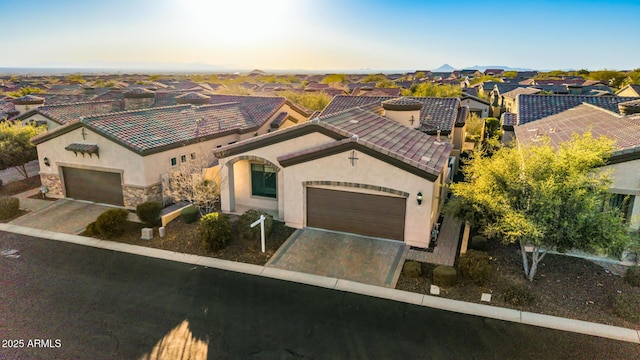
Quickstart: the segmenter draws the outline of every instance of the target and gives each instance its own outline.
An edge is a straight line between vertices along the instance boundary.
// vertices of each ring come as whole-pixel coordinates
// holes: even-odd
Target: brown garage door
[[[406,199],[387,196],[372,195],[343,191],[330,190],[314,188],[307,188],[307,223],[308,227],[314,227],[378,237],[399,240],[404,240],[405,208]]]
[[[66,196],[70,198],[123,206],[123,194],[121,182],[121,175],[118,173],[64,167],[62,167],[66,192]]]

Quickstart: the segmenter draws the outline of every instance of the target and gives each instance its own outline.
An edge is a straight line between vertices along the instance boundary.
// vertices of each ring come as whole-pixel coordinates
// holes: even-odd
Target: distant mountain
[[[454,68],[448,64],[445,64],[435,69],[431,70],[433,72],[451,72],[455,70],[455,68]]]
[[[463,69],[472,69],[477,70],[481,72],[483,72],[487,69],[502,69],[506,71],[533,71],[536,69],[524,68],[517,68],[501,65],[488,65],[490,66],[482,65],[475,65],[470,67],[466,67]]]

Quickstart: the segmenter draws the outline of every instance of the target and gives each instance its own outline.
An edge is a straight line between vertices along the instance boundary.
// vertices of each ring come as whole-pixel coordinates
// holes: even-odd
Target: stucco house
[[[251,207],[268,210],[294,228],[313,227],[402,241],[411,246],[429,248],[431,230],[438,219],[441,206],[446,196],[446,186],[454,163],[451,156],[455,146],[444,138],[440,139],[418,130],[423,125],[418,121],[423,102],[407,98],[391,98],[379,103],[357,105],[343,111],[331,112],[290,128],[238,142],[215,151],[215,156],[219,159],[221,183],[221,207],[223,212],[240,213]]]
[[[640,162],[640,99],[617,103],[618,111],[614,112],[598,106],[585,102],[560,112],[514,127],[515,135],[518,143],[529,143],[540,141],[543,137],[548,138],[552,146],[557,146],[562,142],[570,140],[573,133],[582,134],[588,131],[595,137],[604,136],[615,140],[615,150],[608,163],[602,170],[612,170],[613,182],[609,191],[614,194],[614,203],[620,207],[627,221],[635,229],[640,225]]]
[[[67,197],[133,208],[140,202],[162,199],[161,175],[186,162],[213,158],[212,151],[222,146],[307,121],[309,115],[304,110],[281,97],[223,96],[202,97],[198,96],[186,96],[191,103],[164,107],[146,108],[101,114],[72,119],[51,130],[32,139],[37,148],[42,183],[48,190],[48,196],[56,198]],[[203,103],[195,106],[194,101]]]

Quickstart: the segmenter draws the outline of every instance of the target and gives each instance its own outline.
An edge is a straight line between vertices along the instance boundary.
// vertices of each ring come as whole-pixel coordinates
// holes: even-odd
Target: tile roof
[[[175,97],[177,103],[182,104],[188,103],[193,104],[204,104],[209,103],[210,99],[210,97],[206,95],[194,92],[189,92]]]
[[[51,105],[41,106],[34,111],[44,116],[59,124],[65,124],[73,120],[92,115],[96,115],[120,111],[124,110],[121,102],[117,100],[113,100],[111,101],[102,101]]]
[[[45,98],[43,97],[37,96],[30,94],[28,94],[14,99],[11,101],[15,104],[23,105],[26,104],[41,104],[45,102]]]
[[[299,150],[293,153],[281,155],[277,160],[284,162],[329,149],[351,144],[360,146],[389,159],[400,162],[406,166],[428,174],[431,179],[436,178],[447,164],[453,145],[446,141],[440,142],[434,137],[412,129],[360,107],[356,107],[337,113],[318,117],[311,121],[288,128],[242,141],[235,144],[223,147],[215,152],[217,157],[224,157],[243,151],[247,148],[259,148],[261,143],[270,144],[274,138],[286,138],[306,130],[312,133],[314,127],[321,128],[333,134],[336,141],[331,143]]]
[[[265,96],[255,96],[233,95],[219,95],[215,94],[210,96],[210,104],[219,104],[232,102],[242,104],[243,110],[247,112],[250,115],[254,122],[261,124],[265,122],[269,118],[274,115],[277,110],[287,102],[285,97]]]
[[[45,104],[47,105],[66,104],[80,102],[85,102],[92,101],[95,96],[88,94],[72,94],[74,95],[66,94],[38,94],[39,97],[45,98]]]
[[[447,135],[452,130],[456,120],[460,105],[460,98],[440,98],[418,97],[407,97],[419,101],[424,104],[420,112],[421,125],[420,130],[425,132],[434,134],[438,129]],[[381,107],[382,102],[388,100],[393,99],[396,97],[382,96],[355,96],[344,95],[334,97],[324,110],[322,111],[321,116],[334,114],[351,108],[374,104]]]
[[[270,127],[273,129],[278,129],[284,122],[288,117],[290,115],[286,112],[280,112],[276,117],[270,124]]]
[[[573,133],[581,134],[590,131],[595,139],[603,135],[614,140],[616,149],[614,155],[640,152],[640,118],[623,116],[590,104],[581,104],[577,106],[556,114],[546,117],[535,122],[516,127],[515,131],[517,140],[524,143],[531,143],[543,136],[548,137],[552,145],[556,146],[562,142],[570,140]]]
[[[84,118],[80,121],[90,128],[114,140],[139,153],[149,152],[156,149],[184,143],[188,143],[220,134],[254,128],[258,125],[251,118],[238,104],[230,103],[231,104],[211,105],[199,107],[193,107],[189,105],[181,105],[170,107],[145,109],[136,111],[128,111]]]
[[[522,125],[534,121],[559,113],[582,104],[583,103],[588,103],[619,114],[618,104],[627,101],[639,99],[634,97],[602,96],[574,95],[518,95],[518,125]]]
[[[273,97],[249,97],[220,95],[211,100],[219,103],[200,106],[180,105],[125,111],[89,116],[79,119],[71,120],[62,126],[32,139],[33,143],[41,143],[80,126],[85,126],[142,155],[154,153],[169,148],[229,134],[254,131],[265,123],[285,102],[285,98]]]
[[[503,96],[515,99],[516,96],[520,94],[536,94],[542,91],[540,89],[532,87],[517,87],[516,89],[503,93],[502,96]]]
[[[508,112],[506,112],[501,115],[501,125],[506,128],[509,129],[513,129],[513,127],[517,125],[517,114]]]
[[[0,100],[0,121],[3,119],[8,119],[13,117],[19,114],[19,112],[15,109],[15,105],[12,102],[8,101],[4,101]]]

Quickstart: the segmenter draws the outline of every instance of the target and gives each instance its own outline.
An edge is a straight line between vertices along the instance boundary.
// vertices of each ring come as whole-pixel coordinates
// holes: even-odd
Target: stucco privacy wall
[[[640,159],[635,160],[609,165],[602,168],[605,170],[611,170],[613,182],[611,186],[611,192],[619,194],[635,195],[635,199],[630,223],[632,227],[637,228],[640,226]]]

